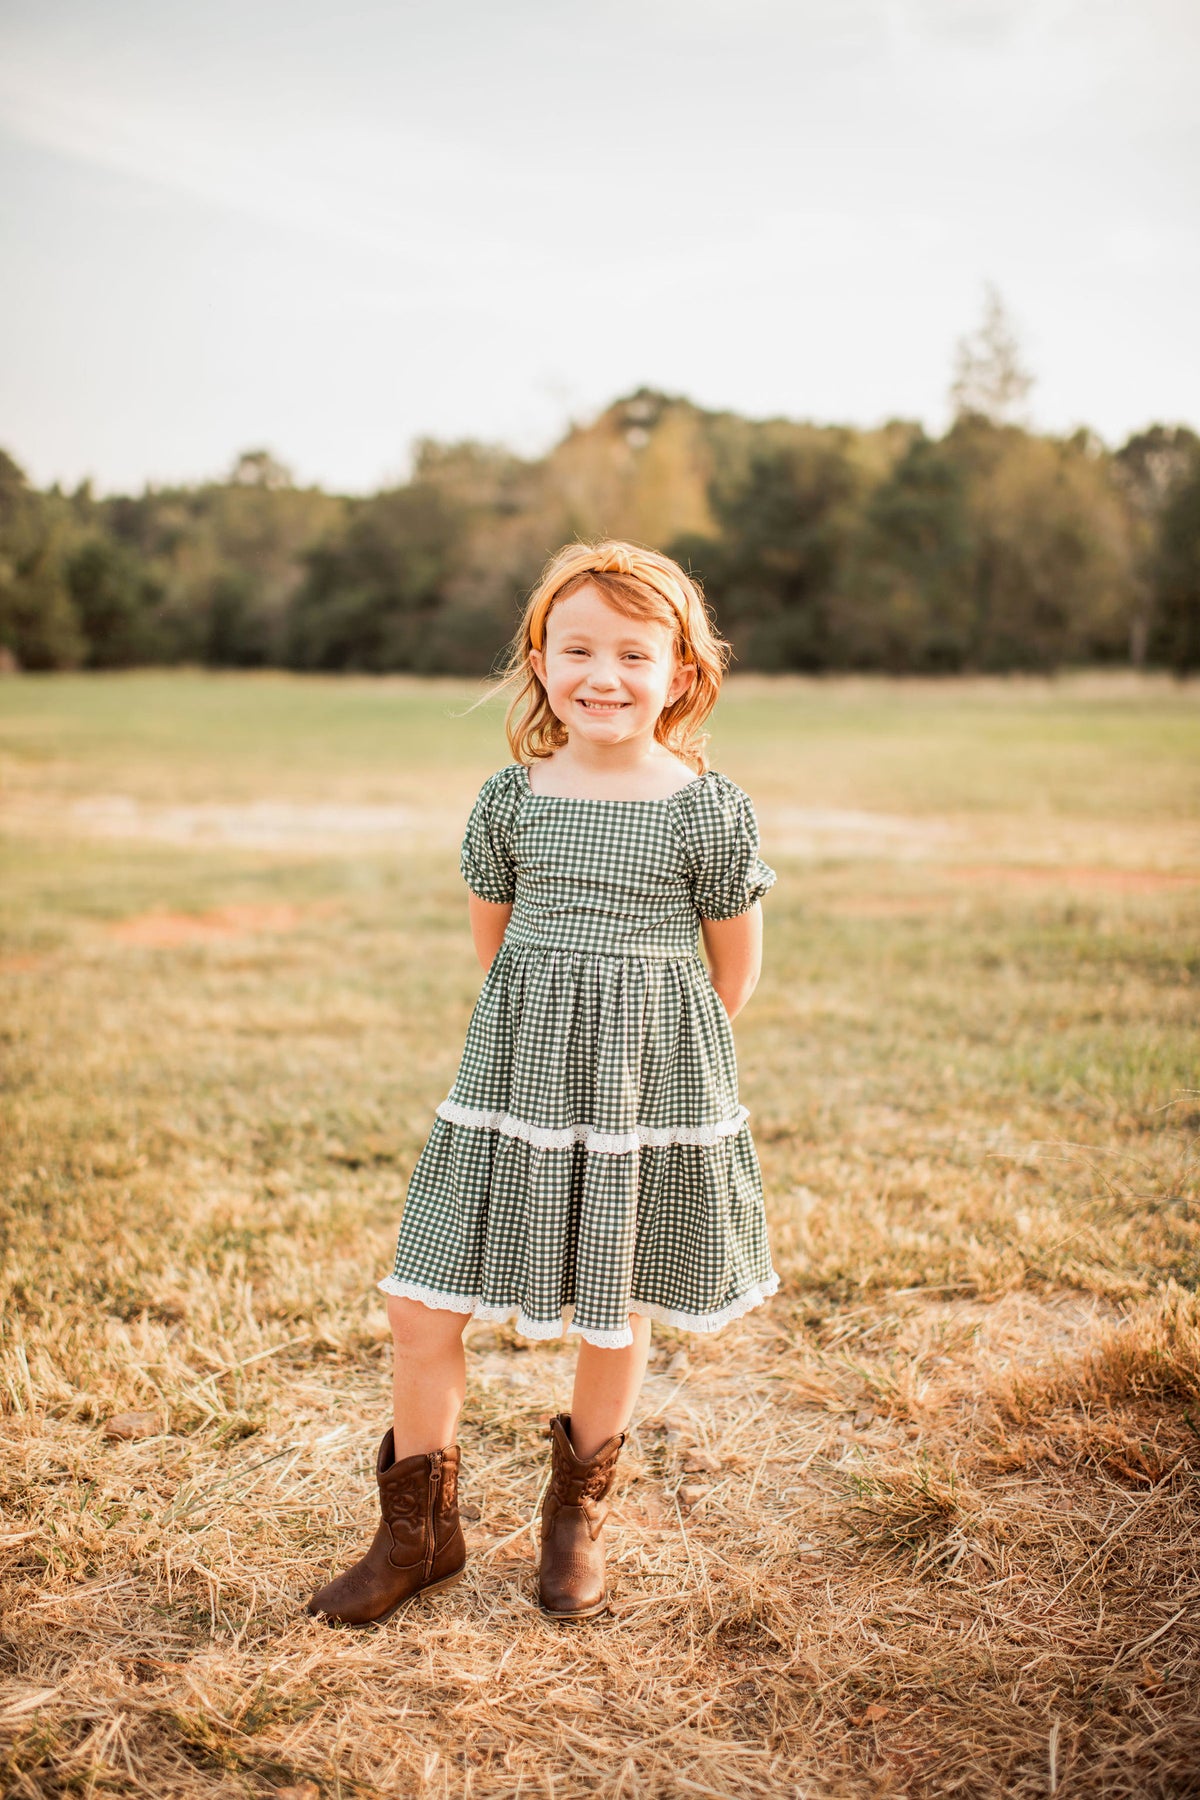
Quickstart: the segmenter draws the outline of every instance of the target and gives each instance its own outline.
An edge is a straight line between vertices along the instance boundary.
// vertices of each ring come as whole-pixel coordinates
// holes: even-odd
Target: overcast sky
[[[93,477],[103,491],[222,473],[241,449],[267,445],[304,480],[359,491],[403,475],[414,437],[477,437],[535,451],[621,393],[646,383],[717,408],[864,424],[904,415],[943,428],[954,340],[979,322],[987,279],[1000,287],[1034,374],[1033,423],[1059,431],[1087,421],[1111,442],[1155,418],[1200,423],[1200,6],[1193,0],[431,0],[0,0],[0,441],[39,484]]]

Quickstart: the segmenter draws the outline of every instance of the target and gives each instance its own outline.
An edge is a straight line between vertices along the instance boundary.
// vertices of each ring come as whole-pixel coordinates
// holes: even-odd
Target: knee
[[[388,1296],[387,1311],[395,1352],[407,1360],[424,1360],[437,1361],[458,1347],[469,1316],[430,1308],[417,1301],[395,1296]]]

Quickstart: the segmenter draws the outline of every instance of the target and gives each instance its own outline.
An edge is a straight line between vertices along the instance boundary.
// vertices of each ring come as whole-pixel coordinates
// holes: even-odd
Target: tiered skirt
[[[740,1103],[730,1022],[699,957],[603,956],[507,938],[493,960],[472,1015],[456,1081],[440,1106],[409,1183],[393,1271],[380,1285],[383,1291],[492,1321],[510,1320],[530,1339],[559,1337],[565,1329],[603,1347],[631,1343],[630,1317],[641,1313],[681,1329],[712,1333],[760,1303],[778,1287],[767,1239],[760,1169],[745,1107]]]

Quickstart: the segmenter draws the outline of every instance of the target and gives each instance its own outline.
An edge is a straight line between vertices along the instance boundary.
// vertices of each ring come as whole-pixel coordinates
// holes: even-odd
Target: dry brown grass
[[[532,1607],[533,1525],[546,1461],[541,1421],[569,1395],[571,1351],[476,1326],[463,1437],[469,1580],[374,1633],[335,1632],[303,1615],[303,1599],[372,1529],[371,1462],[387,1409],[388,1345],[374,1277],[388,1263],[403,1180],[451,1076],[476,986],[447,829],[496,751],[458,766],[442,687],[423,717],[432,758],[416,776],[405,732],[426,691],[401,684],[359,751],[363,787],[382,806],[424,804],[426,825],[395,849],[363,838],[330,850],[328,804],[356,790],[350,742],[384,689],[166,682],[170,719],[120,736],[136,684],[44,684],[10,732],[3,775],[24,806],[7,844],[0,1385],[0,1786],[12,1795],[589,1797],[1180,1796],[1200,1794],[1200,1227],[1196,1177],[1195,862],[1166,855],[1197,760],[1195,709],[1150,689],[1142,745],[1127,729],[1132,690],[981,689],[981,764],[961,762],[963,689],[754,688],[727,709],[721,766],[763,793],[765,845],[783,877],[770,903],[767,976],[737,1030],[743,1092],[753,1112],[785,1289],[771,1307],[711,1341],[659,1333],[613,1530],[616,1611],[588,1629],[553,1628]],[[71,810],[94,789],[238,804],[296,796],[300,768],[321,829],[300,844],[106,840]],[[863,854],[852,824],[840,849],[774,851],[769,817],[800,769],[805,806],[928,814],[930,789],[955,827]],[[1039,879],[965,884],[954,872],[965,836],[985,866],[1029,857],[1012,824],[1024,805],[1037,816]],[[1182,879],[1079,883],[1079,869],[1110,866]],[[258,748],[247,716],[270,703],[276,735]],[[315,706],[324,722],[331,767],[311,758]],[[1006,778],[1004,815],[971,800]],[[44,719],[65,692],[74,713],[51,734]]]

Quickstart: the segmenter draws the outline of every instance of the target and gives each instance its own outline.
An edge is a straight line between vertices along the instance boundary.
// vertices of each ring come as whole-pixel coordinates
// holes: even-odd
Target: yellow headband
[[[531,647],[540,652],[545,648],[545,623],[549,612],[567,583],[582,574],[618,574],[641,582],[667,604],[674,613],[678,630],[685,647],[685,653],[680,660],[685,663],[691,662],[691,647],[687,637],[687,611],[676,597],[631,571],[604,568],[584,571],[573,571],[565,576],[560,586],[541,600],[531,615],[528,628]]]

